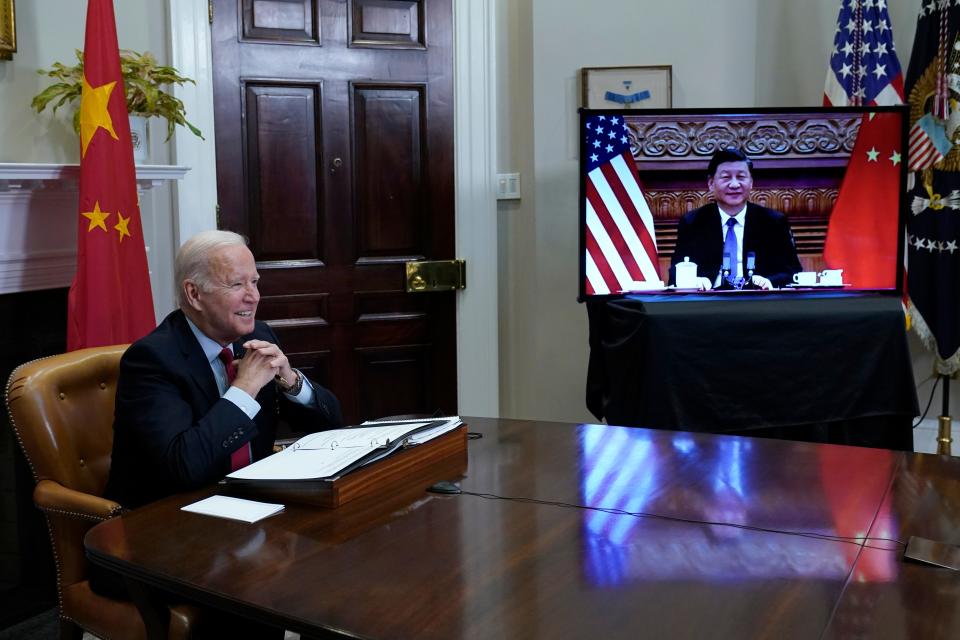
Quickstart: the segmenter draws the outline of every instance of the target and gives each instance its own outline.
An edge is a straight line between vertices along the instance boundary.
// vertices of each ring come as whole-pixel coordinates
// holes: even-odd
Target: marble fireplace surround
[[[71,284],[75,271],[78,197],[79,164],[0,163],[0,294],[65,287]],[[136,168],[138,190],[141,194],[145,191],[183,178],[190,168],[182,166],[143,165]]]

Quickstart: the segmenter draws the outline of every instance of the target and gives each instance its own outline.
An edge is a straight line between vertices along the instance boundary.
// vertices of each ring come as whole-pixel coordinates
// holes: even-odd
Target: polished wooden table
[[[211,491],[176,496],[95,526],[86,537],[89,559],[151,589],[308,635],[334,633],[363,638],[960,638],[960,573],[903,560],[903,545],[878,539],[863,543],[833,539],[865,535],[904,541],[913,535],[960,545],[960,460],[883,450],[621,427],[467,418],[470,429],[484,436],[469,443],[469,469],[461,487],[474,494],[440,495],[396,487],[375,500],[350,503],[334,511],[289,503],[285,512],[252,525],[181,512],[179,508]],[[656,514],[662,517],[640,517],[619,512]],[[730,523],[748,528],[694,522]]]

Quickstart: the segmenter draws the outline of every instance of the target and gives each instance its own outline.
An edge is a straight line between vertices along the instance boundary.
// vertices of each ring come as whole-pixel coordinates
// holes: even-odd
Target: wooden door
[[[269,321],[294,365],[337,393],[348,423],[384,415],[456,410],[455,302],[453,293],[405,294],[405,261],[454,258],[452,0],[214,0],[212,28],[219,226],[248,236],[262,279],[259,318]]]

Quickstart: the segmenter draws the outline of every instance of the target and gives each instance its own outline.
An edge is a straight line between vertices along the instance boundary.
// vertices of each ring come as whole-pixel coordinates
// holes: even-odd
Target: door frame
[[[454,26],[454,127],[456,256],[467,261],[467,288],[457,293],[457,349],[458,411],[464,415],[499,417],[499,345],[497,213],[494,183],[496,167],[496,95],[495,0],[453,0]],[[197,84],[174,88],[174,94],[184,102],[191,121],[205,134],[205,142],[178,126],[173,138],[172,163],[192,167],[175,189],[173,223],[175,247],[197,232],[216,227],[217,192],[214,129],[212,47],[207,3],[194,0],[169,0],[170,62],[183,74],[194,79]]]

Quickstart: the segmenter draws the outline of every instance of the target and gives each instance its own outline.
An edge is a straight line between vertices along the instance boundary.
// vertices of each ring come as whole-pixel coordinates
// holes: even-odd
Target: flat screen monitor
[[[802,291],[835,292],[865,291],[902,294],[906,179],[907,107],[625,110],[580,110],[580,299],[637,292],[675,293],[680,292]]]

